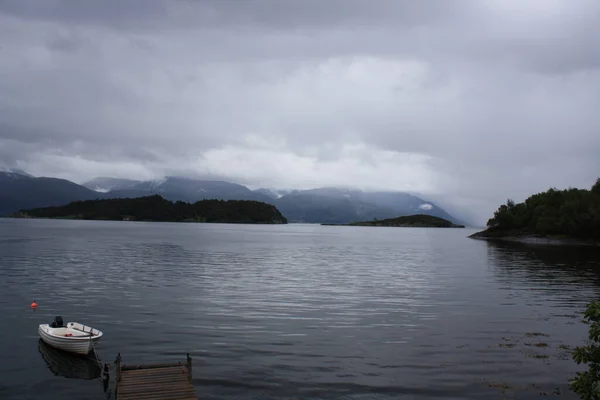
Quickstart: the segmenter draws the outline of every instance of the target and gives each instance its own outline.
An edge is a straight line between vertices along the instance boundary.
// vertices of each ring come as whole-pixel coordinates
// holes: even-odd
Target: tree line
[[[279,212],[275,206],[261,202],[246,200],[203,200],[193,203],[188,203],[180,201],[174,202],[169,201],[158,195],[144,197],[77,201],[63,206],[39,208],[28,210],[21,210],[17,216],[44,218],[64,218],[94,220],[122,220],[145,221],[174,222],[241,223],[287,223],[287,219]]]
[[[521,203],[516,203],[510,199],[496,210],[493,217],[487,221],[488,231],[520,231],[524,233],[547,235],[563,235],[586,239],[600,239],[600,177],[590,189],[591,190],[571,188],[564,190],[559,190],[552,188],[544,192],[532,195]]]

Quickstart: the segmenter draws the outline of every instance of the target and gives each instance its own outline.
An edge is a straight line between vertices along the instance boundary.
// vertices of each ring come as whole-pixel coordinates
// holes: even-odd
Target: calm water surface
[[[93,376],[93,364],[67,358],[38,343],[37,324],[51,322],[55,314],[102,329],[105,335],[97,349],[103,362],[112,363],[119,351],[125,364],[183,360],[188,351],[194,359],[194,384],[200,399],[442,399],[539,398],[541,394],[575,400],[566,380],[580,369],[571,359],[569,349],[585,342],[588,327],[580,322],[585,303],[599,296],[600,257],[594,249],[550,249],[494,245],[465,238],[472,230],[345,227],[306,225],[268,226],[28,220],[0,220],[0,399],[113,399],[110,386],[105,393],[100,379],[75,379]],[[40,305],[35,313],[29,306],[34,298]]]

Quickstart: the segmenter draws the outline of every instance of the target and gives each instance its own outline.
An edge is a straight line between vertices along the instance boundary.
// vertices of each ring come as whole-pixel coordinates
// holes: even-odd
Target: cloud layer
[[[39,175],[60,176],[80,182],[98,175],[144,179],[172,174],[221,177],[253,186],[300,188],[328,185],[412,191],[474,210],[483,221],[507,196],[518,200],[549,187],[589,187],[600,173],[600,120],[596,108],[600,101],[600,3],[594,0],[474,1],[456,2],[380,0],[373,2],[343,0],[290,2],[280,1],[15,1],[0,2],[0,163]]]

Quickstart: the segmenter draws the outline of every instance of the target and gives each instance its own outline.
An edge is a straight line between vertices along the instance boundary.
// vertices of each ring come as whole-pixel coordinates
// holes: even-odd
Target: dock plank
[[[191,380],[191,359],[188,354],[186,363],[172,363],[137,365],[121,365],[120,353],[116,360],[117,368],[116,400],[128,400],[132,399],[141,400],[197,400],[197,396]]]

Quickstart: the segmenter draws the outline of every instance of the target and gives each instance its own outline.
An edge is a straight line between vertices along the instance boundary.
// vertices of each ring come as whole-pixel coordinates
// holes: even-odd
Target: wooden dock
[[[156,364],[138,365],[125,365],[121,364],[121,357],[119,353],[115,362],[116,366],[116,379],[115,398],[118,400],[197,400],[197,396],[192,383],[192,367],[191,358],[188,353],[186,362],[180,362]]]

